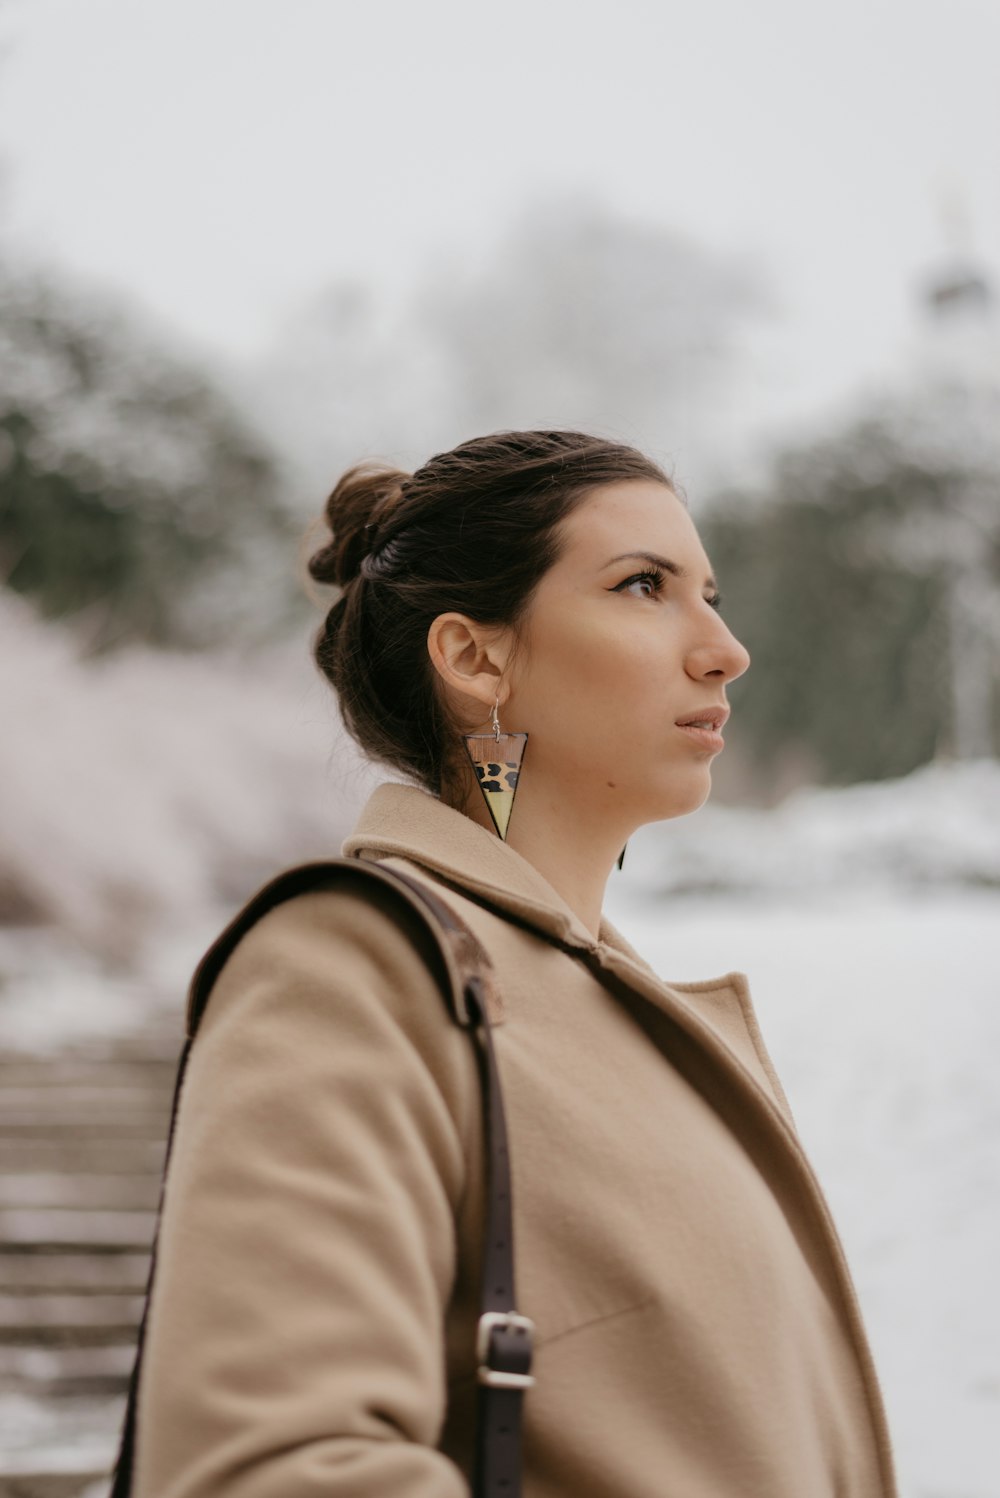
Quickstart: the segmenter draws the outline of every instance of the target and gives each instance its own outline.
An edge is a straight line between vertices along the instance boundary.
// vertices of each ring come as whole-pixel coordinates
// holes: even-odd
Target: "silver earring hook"
[[[499,697],[498,695],[491,711],[491,724],[498,744],[501,738],[501,732],[498,719],[498,707]]]

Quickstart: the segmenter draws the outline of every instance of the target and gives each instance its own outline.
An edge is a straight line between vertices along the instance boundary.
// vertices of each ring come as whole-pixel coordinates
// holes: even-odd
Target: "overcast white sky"
[[[122,289],[205,349],[237,357],[258,352],[288,311],[337,274],[371,277],[390,298],[402,293],[430,256],[484,254],[532,192],[567,184],[589,187],[615,207],[678,229],[713,248],[744,253],[771,272],[784,322],[771,332],[768,402],[789,414],[834,399],[897,359],[913,322],[919,280],[948,246],[942,208],[947,191],[961,202],[969,244],[989,271],[1000,266],[1000,5],[994,0],[683,0],[508,0],[500,7],[425,0],[7,0],[1,8],[0,153],[6,233],[21,248]]]

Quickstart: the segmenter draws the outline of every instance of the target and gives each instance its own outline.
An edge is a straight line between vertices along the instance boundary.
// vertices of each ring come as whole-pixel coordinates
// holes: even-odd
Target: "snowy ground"
[[[1000,1493],[1000,1306],[996,1267],[1000,1259],[1000,1094],[995,1075],[1000,1046],[1000,890],[939,890],[922,894],[837,890],[803,900],[755,903],[729,898],[670,899],[644,911],[633,895],[611,887],[605,908],[610,918],[665,979],[704,978],[735,969],[746,972],[765,1038],[842,1235],[862,1303],[888,1409],[904,1498],[997,1498]]]

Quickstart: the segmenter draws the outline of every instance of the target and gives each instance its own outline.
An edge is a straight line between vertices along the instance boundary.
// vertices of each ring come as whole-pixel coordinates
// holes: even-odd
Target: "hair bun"
[[[371,550],[372,534],[370,527],[392,507],[409,475],[384,463],[366,461],[354,465],[343,474],[326,501],[324,515],[331,532],[331,539],[308,559],[307,566],[310,576],[318,582],[343,587],[358,576],[364,556]]]

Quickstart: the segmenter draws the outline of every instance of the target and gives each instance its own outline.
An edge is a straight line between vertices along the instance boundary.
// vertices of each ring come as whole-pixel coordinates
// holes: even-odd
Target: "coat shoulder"
[[[284,982],[296,980],[307,987],[352,982],[359,991],[379,992],[387,1000],[394,992],[437,991],[435,1007],[446,1015],[454,978],[440,943],[426,917],[397,887],[340,861],[292,866],[280,871],[243,904],[202,955],[190,980],[187,999],[187,1028],[192,1035],[199,1026],[211,995],[215,1010],[220,1006],[217,993],[279,973]]]
[[[398,1036],[419,1055],[464,1121],[475,1096],[475,1063],[469,1033],[455,1021],[450,975],[439,943],[418,911],[384,882],[363,878],[301,888],[247,918],[251,899],[208,948],[192,978],[188,996],[189,1033],[198,1032],[197,1051],[214,1040],[240,1045],[239,1035],[284,1050],[288,1048],[337,1045],[362,1032]]]

